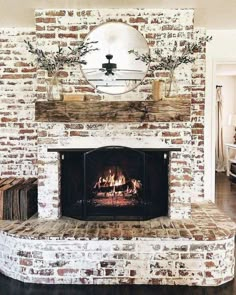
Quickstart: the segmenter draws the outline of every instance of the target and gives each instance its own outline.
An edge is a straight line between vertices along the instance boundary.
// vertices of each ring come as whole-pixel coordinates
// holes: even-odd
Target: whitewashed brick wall
[[[183,153],[175,155],[186,164],[181,169],[173,168],[176,173],[171,177],[172,187],[177,186],[171,192],[173,197],[172,201],[178,203],[180,207],[188,203],[191,197],[196,201],[204,198],[203,182],[204,172],[203,151],[204,136],[205,67],[205,51],[197,53],[197,60],[194,67],[180,68],[179,72],[185,72],[186,85],[192,84],[194,88],[182,87],[183,95],[191,95],[191,122],[143,124],[84,124],[39,124],[34,121],[34,102],[36,98],[36,90],[39,99],[45,99],[45,91],[44,76],[40,71],[37,80],[35,70],[30,64],[32,58],[27,51],[23,40],[26,39],[45,47],[60,42],[65,45],[72,44],[79,38],[83,38],[91,29],[105,21],[123,21],[138,28],[147,40],[152,51],[157,46],[162,46],[169,50],[176,39],[182,46],[182,41],[193,37],[193,10],[158,10],[134,9],[126,10],[118,9],[106,10],[36,10],[36,29],[19,28],[15,29],[1,29],[0,34],[0,142],[0,176],[36,176],[38,165],[41,169],[39,173],[40,185],[42,185],[43,171],[41,165],[41,153],[37,164],[37,139],[38,135],[40,145],[48,143],[67,141],[69,137],[88,137],[111,136],[115,134],[121,137],[137,137],[155,136],[165,142],[174,144],[183,145]],[[64,88],[67,92],[93,91],[83,79],[78,68],[76,69],[66,69],[62,72]],[[138,99],[143,99],[150,93],[152,76],[148,75],[143,84],[134,92]],[[159,72],[154,74],[166,78],[166,72]],[[129,99],[129,93],[118,97],[120,99]],[[104,95],[104,99],[110,99],[109,96]],[[182,198],[178,192],[183,191]],[[189,195],[183,192],[190,191]]]
[[[30,65],[31,57],[27,51],[24,43],[24,39],[34,42],[36,35],[34,28],[16,28],[14,29],[1,29],[0,32],[0,176],[4,177],[11,176],[37,176],[37,170],[36,160],[37,156],[37,124],[34,120],[34,104],[36,97],[36,69]]]

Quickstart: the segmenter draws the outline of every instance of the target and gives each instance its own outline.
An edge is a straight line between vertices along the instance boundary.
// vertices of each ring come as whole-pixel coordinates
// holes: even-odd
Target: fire
[[[127,197],[135,196],[138,192],[141,189],[142,185],[140,181],[135,179],[130,179],[126,176],[124,174],[120,168],[116,166],[114,167],[110,167],[109,169],[105,170],[102,176],[99,176],[98,180],[95,184],[93,188],[94,190],[95,196],[100,197],[112,197],[116,196],[116,197],[120,196]]]
[[[111,170],[113,169],[109,169],[108,172],[108,174],[103,177],[99,177],[98,181],[95,185],[95,187],[111,187],[123,185],[126,183],[126,179],[124,175],[122,174],[120,170],[117,170],[116,173]]]
[[[95,184],[93,188],[93,194],[92,203],[96,206],[110,206],[115,207],[136,206],[140,201],[140,196],[139,192],[142,190],[142,185],[140,181],[134,178],[130,178],[122,172],[122,169],[117,166],[113,166],[106,169],[104,171],[98,178],[98,180]]]

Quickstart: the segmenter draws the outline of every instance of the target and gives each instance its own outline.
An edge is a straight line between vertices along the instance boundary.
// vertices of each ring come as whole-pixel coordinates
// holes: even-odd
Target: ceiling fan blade
[[[144,71],[140,70],[126,69],[114,69],[114,73],[115,71],[118,72],[122,72],[120,71],[127,72],[142,73],[146,73]]]
[[[83,71],[84,71],[87,72],[85,71],[95,70],[99,70],[99,68],[84,68]]]
[[[86,72],[87,71],[94,70],[101,71],[105,71],[105,69],[101,68],[87,68],[82,70]]]
[[[99,70],[92,70],[90,71],[85,73],[88,74],[94,74],[92,73],[96,74],[94,73],[99,73]]]

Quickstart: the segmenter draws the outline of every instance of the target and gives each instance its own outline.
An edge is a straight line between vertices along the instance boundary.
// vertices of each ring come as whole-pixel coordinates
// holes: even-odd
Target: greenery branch
[[[39,68],[47,71],[49,75],[54,75],[66,65],[69,66],[77,64],[86,64],[84,57],[89,53],[93,51],[98,50],[98,48],[94,48],[94,45],[99,41],[80,41],[77,46],[73,47],[67,47],[67,50],[59,45],[58,44],[58,48],[56,52],[48,52],[41,49],[35,48],[28,40],[24,40],[27,46],[28,51],[33,55],[35,59],[32,64]]]
[[[204,47],[206,43],[212,40],[212,36],[205,36],[200,38],[196,41],[192,42],[186,41],[183,47],[179,50],[177,41],[174,42],[173,48],[169,53],[165,55],[162,49],[155,49],[154,54],[146,53],[148,54],[139,54],[139,52],[134,50],[130,50],[129,53],[135,55],[135,59],[144,62],[146,65],[151,64],[149,70],[153,73],[159,70],[165,70],[169,72],[169,76],[170,82],[169,89],[166,96],[170,95],[172,83],[174,75],[174,72],[180,65],[185,64],[193,63],[196,58],[194,55],[195,53],[200,51]]]
[[[171,50],[171,54],[163,55],[163,50],[159,49],[155,50],[153,55],[150,55],[150,53],[144,54],[139,54],[139,52],[134,50],[130,50],[129,53],[133,53],[136,57],[135,59],[143,62],[147,64],[152,63],[156,63],[150,67],[150,71],[161,70],[173,71],[182,64],[193,63],[196,59],[193,55],[197,52],[201,50],[205,43],[210,41],[213,37],[208,36],[200,38],[198,42],[190,42],[186,41],[184,46],[178,53],[177,49],[178,49],[177,41],[174,42],[173,50]]]

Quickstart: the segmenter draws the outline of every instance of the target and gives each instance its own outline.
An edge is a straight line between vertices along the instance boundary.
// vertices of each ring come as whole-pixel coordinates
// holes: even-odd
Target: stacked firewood
[[[0,179],[0,219],[15,220],[25,220],[29,218],[37,212],[37,178],[27,178],[29,179],[9,177],[11,178],[4,178]]]

